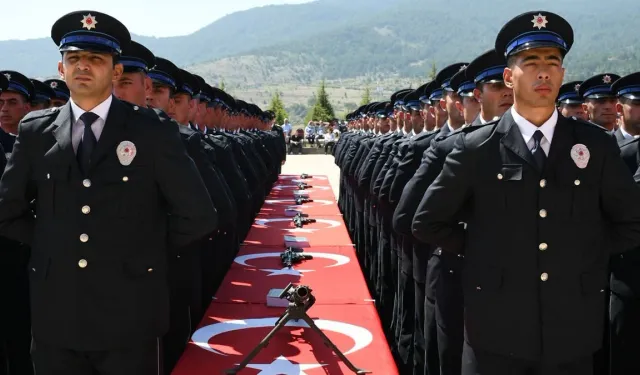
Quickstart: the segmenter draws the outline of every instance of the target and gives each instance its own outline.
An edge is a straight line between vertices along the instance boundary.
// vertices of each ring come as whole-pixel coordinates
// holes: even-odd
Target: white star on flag
[[[293,268],[283,267],[285,268],[279,269],[281,270],[273,269],[260,269],[260,270],[265,272],[269,272],[268,276],[293,275],[291,276],[303,276],[303,273],[308,272],[313,272],[313,270],[297,270]]]
[[[280,356],[271,363],[269,364],[249,364],[245,367],[258,370],[262,370],[256,375],[308,375],[305,371],[325,366],[326,365],[314,364],[295,364],[286,359],[284,356]]]

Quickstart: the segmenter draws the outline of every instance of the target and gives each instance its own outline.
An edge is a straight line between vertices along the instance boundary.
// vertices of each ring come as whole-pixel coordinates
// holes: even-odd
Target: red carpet
[[[398,375],[397,370],[355,254],[355,250],[348,235],[327,178],[323,175],[299,181],[299,176],[281,176],[268,198],[242,247],[186,351],[172,375],[205,375],[220,374],[238,364],[273,328],[286,308],[266,307],[266,295],[270,289],[282,289],[289,283],[309,286],[317,300],[308,313],[318,326],[347,357],[355,366],[380,375]],[[337,375],[353,373],[324,343],[320,336],[301,321],[292,321],[272,338],[269,345],[260,352],[239,375]],[[292,268],[284,268],[280,260],[280,253],[285,250],[285,235],[293,246],[304,248],[303,254],[313,255],[313,259],[294,264]],[[302,181],[314,187],[304,191],[315,201],[295,206],[293,185]],[[319,221],[300,228],[294,226],[291,218],[298,210]]]

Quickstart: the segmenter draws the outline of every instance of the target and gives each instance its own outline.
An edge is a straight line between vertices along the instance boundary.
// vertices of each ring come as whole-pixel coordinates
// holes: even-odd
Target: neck
[[[111,96],[111,89],[105,93],[99,96],[91,97],[85,97],[76,95],[76,96],[72,98],[75,104],[83,110],[86,111],[90,111]]]
[[[10,124],[2,123],[0,126],[6,133],[8,133],[16,135],[18,134],[18,124]]]
[[[480,113],[481,119],[485,121],[486,122],[490,122],[496,116],[493,116],[482,108]]]
[[[464,120],[462,121],[456,121],[458,120],[451,118],[453,117],[449,117],[448,120],[448,124],[451,128],[452,130],[456,130],[463,126],[464,124]]]
[[[633,136],[635,136],[640,135],[640,124],[634,126],[630,124],[626,124],[626,122],[622,118],[621,127],[626,133],[627,133]]]
[[[555,106],[536,108],[523,108],[514,102],[513,107],[518,114],[534,125],[538,127],[542,126],[553,114],[556,109]]]

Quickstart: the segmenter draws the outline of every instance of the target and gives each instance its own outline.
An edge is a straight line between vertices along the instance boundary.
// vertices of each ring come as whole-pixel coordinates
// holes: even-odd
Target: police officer
[[[496,51],[505,55],[508,67],[503,75],[506,84],[514,89],[514,106],[501,118],[457,139],[456,150],[449,154],[442,170],[420,203],[413,224],[413,234],[423,241],[441,246],[443,253],[464,254],[465,340],[462,374],[592,374],[592,354],[602,346],[605,291],[608,279],[608,255],[640,246],[640,206],[625,203],[640,199],[640,194],[609,135],[592,124],[560,116],[554,104],[565,73],[561,62],[573,43],[573,31],[565,19],[551,12],[535,11],[517,16],[503,27],[496,40]]]
[[[70,93],[68,88],[66,84],[63,80],[57,79],[50,79],[43,82],[48,85],[54,92],[55,96],[51,99],[51,107],[60,107],[66,104],[70,97]]]
[[[164,126],[156,119],[142,113],[133,106],[112,96],[112,82],[120,78],[124,67],[115,60],[131,39],[125,25],[109,15],[94,11],[78,11],[63,16],[53,25],[51,34],[63,57],[57,68],[71,91],[70,103],[60,108],[33,112],[23,119],[12,157],[0,182],[0,233],[33,246],[29,266],[35,367],[38,374],[138,374],[159,374],[160,337],[167,331],[169,313],[166,281],[167,241],[174,246],[184,246],[205,237],[218,223],[213,204],[203,204],[208,198],[206,189],[193,163],[186,154],[176,126]],[[29,204],[34,198],[37,216],[32,215]]]
[[[30,80],[34,87],[34,95],[31,101],[31,111],[39,110],[49,108],[52,100],[56,95],[52,88],[48,85],[38,80],[34,79],[30,79]]]
[[[2,335],[0,341],[0,367],[9,370],[9,374],[33,374],[33,367],[30,354],[31,330],[28,275],[26,268],[30,253],[29,247],[22,241],[17,241],[8,236],[0,236],[0,281],[0,292],[6,307],[1,314],[0,331]],[[35,96],[32,82],[23,75],[14,71],[3,71],[0,95],[0,146],[2,146],[1,166],[3,171],[13,149],[17,134],[19,121],[31,110],[31,99]]]
[[[487,122],[494,121],[502,116],[513,104],[513,90],[505,85],[502,75],[506,64],[505,57],[492,49],[484,53],[472,61],[466,69],[466,75],[472,80],[475,85],[473,92],[476,99],[480,104],[480,112],[472,125],[486,124]]]
[[[621,77],[612,73],[603,73],[591,77],[580,84],[579,91],[579,96],[584,99],[583,108],[587,115],[589,120],[594,123],[603,127],[611,132],[616,131],[616,123],[617,119],[616,108],[617,99],[615,94],[611,91],[611,84]]]
[[[0,72],[5,76],[9,83],[7,89],[0,94],[0,143],[6,153],[11,153],[18,133],[18,125],[22,118],[31,111],[31,101],[35,94],[35,89],[32,82],[26,77],[19,72],[6,70]]]
[[[467,67],[466,66],[454,75],[451,80],[450,86],[457,94],[459,99],[455,103],[456,109],[463,114],[464,121],[464,125],[470,125],[477,117],[480,111],[480,105],[473,93],[474,91],[475,85],[472,80],[467,77],[466,71]]]
[[[588,120],[587,115],[583,107],[584,101],[580,95],[579,92],[580,85],[582,81],[572,81],[564,84],[560,87],[557,102],[557,106],[561,114],[565,117],[571,117],[573,116],[583,120]]]

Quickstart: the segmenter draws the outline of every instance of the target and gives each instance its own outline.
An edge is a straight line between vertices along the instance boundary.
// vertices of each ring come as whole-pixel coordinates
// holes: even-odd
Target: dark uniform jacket
[[[32,327],[34,339],[51,345],[80,350],[103,350],[162,336],[167,329],[169,313],[166,267],[167,245],[184,246],[202,238],[217,226],[217,215],[194,164],[187,155],[176,126],[162,124],[129,104],[113,98],[106,123],[93,154],[91,167],[86,176],[80,172],[71,140],[72,115],[69,103],[61,108],[33,112],[23,119],[12,157],[0,182],[0,234],[31,245],[32,253],[29,266],[31,289]],[[130,166],[122,165],[116,153],[117,146],[124,141],[131,141],[138,151]],[[29,203],[35,198],[37,217],[31,213]]]
[[[602,344],[609,254],[635,248],[640,244],[640,205],[628,202],[640,202],[640,192],[623,162],[614,141],[605,131],[588,123],[559,116],[544,169],[539,171],[511,113],[507,112],[501,119],[458,139],[457,149],[449,155],[441,173],[428,190],[418,208],[413,225],[413,234],[422,241],[441,246],[443,250],[457,254],[464,253],[465,263],[462,276],[465,306],[465,325],[467,338],[472,347],[504,356],[557,364],[592,355]],[[585,145],[591,154],[587,167],[580,169],[571,157],[571,151],[575,144]],[[463,215],[468,226],[466,233],[459,221]]]

